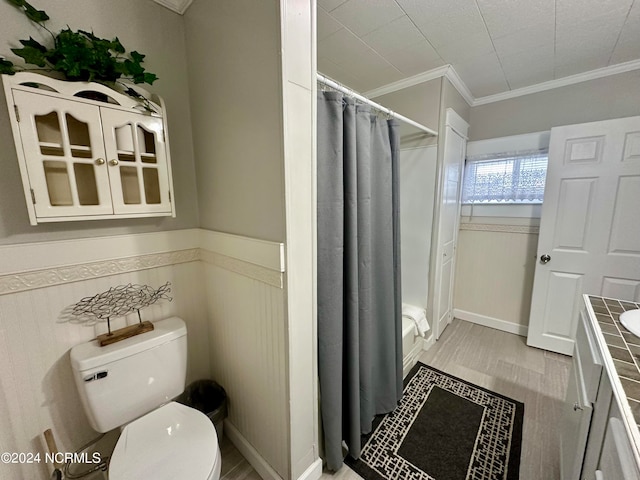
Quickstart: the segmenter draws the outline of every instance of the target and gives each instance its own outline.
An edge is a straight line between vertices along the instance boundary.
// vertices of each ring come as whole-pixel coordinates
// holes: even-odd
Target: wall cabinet
[[[172,196],[171,170],[165,120],[161,101],[147,103],[154,113],[146,111],[140,102],[98,84],[64,82],[28,73],[21,73],[14,76],[3,76],[7,100],[31,223],[154,216],[176,216]]]

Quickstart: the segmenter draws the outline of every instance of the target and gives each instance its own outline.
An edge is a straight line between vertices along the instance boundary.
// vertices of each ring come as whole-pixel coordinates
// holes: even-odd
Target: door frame
[[[453,245],[451,257],[451,274],[449,278],[449,288],[450,292],[447,310],[448,314],[445,322],[441,322],[439,314],[440,306],[439,294],[440,290],[440,281],[442,270],[443,245],[441,245],[442,204],[444,192],[446,174],[445,169],[445,148],[447,137],[451,133],[455,134],[462,138],[465,152],[469,125],[453,108],[446,108],[444,130],[440,135],[438,141],[438,162],[436,202],[433,224],[437,226],[432,232],[432,249],[429,288],[429,305],[435,338],[438,339],[446,327],[451,323],[453,316],[453,289],[455,277],[455,262],[460,220],[461,198],[465,154],[460,160],[460,167],[458,189],[456,196],[457,207],[454,222]]]

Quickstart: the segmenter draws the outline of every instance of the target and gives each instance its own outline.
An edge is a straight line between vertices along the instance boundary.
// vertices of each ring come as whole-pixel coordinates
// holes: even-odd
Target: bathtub
[[[426,339],[425,339],[418,335],[414,322],[408,318],[402,317],[402,336],[403,358],[403,377],[405,377],[418,360],[423,350],[427,350],[432,343],[430,340],[434,336],[432,335]]]

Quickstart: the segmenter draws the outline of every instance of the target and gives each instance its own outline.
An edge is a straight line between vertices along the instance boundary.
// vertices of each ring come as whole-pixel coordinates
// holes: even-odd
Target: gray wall
[[[470,118],[471,108],[464,98],[460,94],[450,81],[446,77],[442,77],[442,111],[443,113],[440,118],[441,128],[446,120],[446,116],[444,112],[446,112],[446,108],[453,108],[465,121],[470,122]]]
[[[442,85],[441,78],[429,81],[394,92],[377,97],[373,100],[390,109],[430,128],[437,131],[439,127],[439,120]],[[403,148],[435,144],[438,139],[426,136],[414,127],[410,126],[400,121],[400,132]]]
[[[192,117],[200,212],[200,224],[202,228],[274,241],[285,241],[283,166],[283,141],[280,57],[280,23],[278,2],[273,0],[263,1],[241,0],[230,2],[216,2],[196,0],[185,14],[189,78],[192,103]]]
[[[640,115],[640,71],[629,72],[511,99],[471,108],[470,123],[470,140],[478,140],[548,130],[554,126],[565,125]]]
[[[438,128],[441,87],[441,78],[422,83],[374,98],[374,101],[390,109],[408,117],[434,130]]]
[[[163,96],[167,106],[177,218],[164,217],[156,218],[67,222],[30,226],[20,176],[4,95],[0,95],[0,162],[3,171],[0,177],[0,244],[18,243],[189,228],[198,227],[198,214],[189,104],[189,90],[185,54],[184,27],[182,17],[148,0],[66,0],[62,2],[39,2],[38,6],[45,9],[51,18],[47,27],[56,32],[68,25],[73,29],[93,30],[96,35],[108,38],[118,37],[128,51],[136,50],[147,55],[144,63],[148,70],[157,74],[160,78],[149,90]],[[19,40],[31,36],[42,42],[51,42],[50,36],[44,34],[9,2],[3,0],[0,4],[0,54],[18,63],[21,59],[17,58],[10,52],[10,48],[19,47]]]

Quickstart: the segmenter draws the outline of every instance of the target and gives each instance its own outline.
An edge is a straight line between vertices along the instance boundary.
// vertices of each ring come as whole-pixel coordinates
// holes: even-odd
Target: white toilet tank
[[[101,348],[96,340],[75,346],[71,350],[71,362],[75,380],[85,412],[92,427],[99,432],[105,432],[121,426],[159,407],[183,392],[186,378],[187,343],[185,322],[177,317],[172,317],[154,323],[154,331],[138,335]]]

